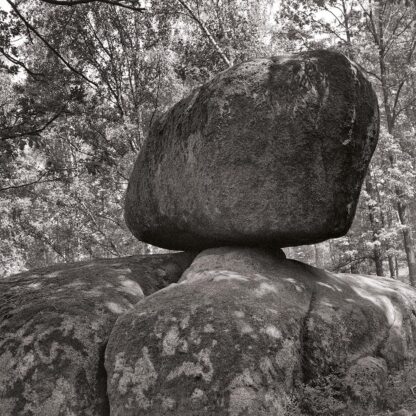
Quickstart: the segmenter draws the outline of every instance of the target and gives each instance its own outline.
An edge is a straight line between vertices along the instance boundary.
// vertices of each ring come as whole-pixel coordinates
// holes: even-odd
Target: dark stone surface
[[[378,137],[379,116],[376,95],[358,68],[343,55],[328,51],[315,51],[306,53],[249,61],[225,71],[181,101],[155,122],[132,173],[126,197],[125,216],[129,228],[138,239],[164,248],[184,250],[230,245],[282,247],[314,243],[346,234],[352,222],[362,182]]]
[[[416,401],[410,388],[416,384],[416,292],[414,288],[390,279],[359,275],[334,274],[294,261],[283,259],[259,249],[218,248],[201,252],[184,274],[180,281],[146,298],[120,318],[115,325],[107,347],[105,364],[108,375],[108,391],[112,416],[145,416],[241,416],[245,415],[268,416],[355,416],[386,415],[393,411],[410,415],[416,410]]]
[[[32,271],[0,280],[0,415],[5,416],[100,416],[110,415],[106,388],[107,379],[104,364],[104,350],[111,330],[118,316],[134,306],[139,300],[177,280],[192,261],[194,255],[179,253],[148,256],[135,256],[117,259],[92,261],[67,265],[60,265]]]

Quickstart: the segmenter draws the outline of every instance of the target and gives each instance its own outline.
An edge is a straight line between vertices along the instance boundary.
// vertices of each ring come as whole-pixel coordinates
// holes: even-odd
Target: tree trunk
[[[409,280],[411,285],[416,287],[416,258],[414,249],[412,231],[408,219],[408,210],[407,205],[399,200],[397,207],[401,224],[406,227],[403,230],[403,234],[404,246],[406,254],[408,266],[409,274]]]
[[[373,252],[373,259],[375,264],[376,272],[377,276],[384,276],[383,263],[382,257],[381,246],[378,242],[378,233],[380,230],[380,225],[378,220],[375,215],[375,208],[373,203],[369,203],[368,206],[370,223],[373,236],[374,247]],[[375,197],[374,193],[373,188],[370,177],[370,170],[369,170],[365,184],[366,184],[366,190],[372,201]]]
[[[395,265],[396,275],[398,279],[399,277],[399,266],[397,258],[397,256],[394,257],[395,261]]]
[[[396,278],[394,258],[393,255],[389,255],[388,258],[389,269],[390,273],[390,277],[394,279]]]
[[[359,271],[358,263],[356,262],[352,262],[350,266],[350,270],[352,274],[359,274],[360,270]]]
[[[375,264],[376,270],[376,274],[379,276],[384,276],[383,262],[380,249],[377,245],[375,248],[374,246],[374,257],[373,257]]]
[[[374,190],[376,195],[377,195],[377,200],[380,208],[379,212],[380,216],[381,224],[384,229],[387,229],[389,226],[389,222],[388,215],[384,215],[382,207],[382,201],[380,193],[378,187],[376,186]],[[393,255],[391,254],[389,255],[388,256],[388,263],[389,267],[390,277],[394,279],[395,277],[395,271]],[[391,244],[387,241],[383,241],[384,245],[383,249],[388,250],[390,245]]]
[[[401,88],[399,88],[393,101],[389,88],[387,76],[387,71],[385,59],[386,55],[384,36],[384,24],[382,15],[379,11],[378,16],[378,26],[379,30],[378,35],[374,33],[375,42],[378,46],[379,55],[380,77],[382,91],[383,103],[387,124],[388,132],[393,135],[395,128],[395,123],[398,115],[397,110]],[[402,197],[403,193],[399,185],[395,191],[398,198],[398,203],[397,208],[401,224],[404,226],[403,233],[404,246],[407,258],[409,273],[409,281],[412,286],[416,286],[416,258],[413,246],[413,239],[411,230],[407,216],[407,206]],[[394,169],[396,163],[394,154],[390,154],[389,157],[391,165]],[[409,64],[414,51],[414,47],[408,55]],[[406,77],[402,80],[401,87],[406,81]]]

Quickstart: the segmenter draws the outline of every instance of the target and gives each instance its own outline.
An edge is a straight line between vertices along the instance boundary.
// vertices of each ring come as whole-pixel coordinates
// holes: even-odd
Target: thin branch
[[[126,4],[127,3],[134,3],[133,1],[125,2],[122,0],[40,0],[46,3],[54,5],[67,6],[73,6],[83,4],[96,3],[100,3],[112,5],[138,12],[143,12],[147,10],[143,7]]]
[[[398,116],[400,112],[396,113],[396,111],[400,94],[403,87],[407,79],[408,78],[404,78],[399,85],[398,89],[396,93],[393,107],[392,111],[393,125]],[[409,64],[410,65],[412,58],[414,52],[416,48],[416,33],[414,33],[412,39],[412,44],[410,48],[409,52],[407,56],[407,64]]]
[[[93,225],[95,225],[95,229],[109,244],[111,248],[116,255],[120,257],[120,254],[117,248],[112,240],[106,235],[97,222],[94,216],[94,215],[88,207],[80,197],[76,194],[72,195],[77,201],[78,203],[77,208],[79,209],[85,214],[89,217]]]
[[[399,115],[416,104],[416,98],[412,100],[411,100],[405,105],[401,107],[397,110],[396,115],[396,119],[397,119]]]
[[[390,27],[391,22],[393,22],[400,13],[400,12],[402,9],[402,7],[398,6],[400,7],[396,7],[396,9],[392,11],[391,10],[389,14],[388,12],[388,18],[386,22],[385,21],[385,26],[386,28]]]
[[[334,12],[327,7],[325,5],[324,10],[325,10],[332,15],[339,24],[341,27],[345,27],[345,25],[343,23]]]
[[[160,59],[160,55],[159,53],[158,60],[158,78],[156,95],[156,99],[154,109],[151,116],[149,123],[149,129],[150,129],[153,123],[154,118],[156,114],[159,104],[159,99],[161,80],[161,72]]]
[[[341,12],[342,13],[344,13],[343,9],[335,4],[330,6],[332,7],[331,8],[335,9]]]
[[[99,87],[95,82],[91,80],[82,73],[72,66],[46,39],[32,24],[28,22],[28,21],[20,12],[14,3],[10,0],[6,0],[7,2],[17,15],[22,21],[25,25],[29,31],[33,32],[56,56],[63,62],[65,66],[73,72],[81,77],[86,81],[96,87]]]
[[[390,2],[386,1],[385,1],[383,5],[383,8],[381,12],[381,17],[383,17],[385,13],[387,6],[387,4]]]
[[[400,83],[396,93],[395,96],[394,102],[392,110],[393,117],[394,119],[396,118],[395,116],[397,107],[400,94],[403,87],[405,83],[405,79],[403,79]]]
[[[124,182],[127,184],[128,183],[130,178],[118,170],[114,171],[123,179],[127,182]]]
[[[349,45],[348,44],[348,40],[343,38],[340,34],[339,34],[327,24],[326,24],[319,20],[314,19],[316,18],[311,17],[311,21],[319,25],[325,30],[336,37],[337,38],[345,44]]]
[[[370,1],[370,12],[368,12],[362,3],[361,0],[357,0],[357,1],[363,12],[366,17],[366,24],[370,32],[373,36],[375,42],[379,47],[379,42],[380,42],[375,25],[373,17],[372,5]]]
[[[190,17],[199,25],[203,33],[205,34],[220,56],[221,58],[228,67],[231,67],[233,64],[230,59],[226,56],[222,49],[214,38],[211,33],[203,22],[183,0],[177,0],[182,6],[182,7],[188,11]]]
[[[95,38],[99,45],[108,57],[111,59],[111,56],[104,44],[101,40],[99,36],[93,26],[89,17],[87,19],[87,23],[90,30],[93,35],[94,39]],[[85,36],[84,39],[86,39]]]
[[[26,136],[32,136],[40,134],[42,132],[54,122],[62,113],[64,109],[63,107],[58,113],[57,113],[41,127],[37,129],[30,131],[22,132],[14,134],[4,135],[0,136],[0,140],[6,140],[13,139]]]
[[[409,51],[407,55],[407,64],[410,65],[413,55],[414,52],[416,47],[416,31],[412,36],[411,47],[410,45]]]
[[[0,54],[1,54],[9,61],[13,64],[21,67],[31,76],[35,78],[35,77],[39,76],[43,76],[43,74],[34,72],[27,67],[24,63],[19,60],[15,58],[9,54],[2,48],[0,48]]]
[[[37,230],[32,224],[28,223],[24,224],[20,220],[20,224],[23,229],[32,237],[42,242],[47,244],[49,246],[61,257],[65,260],[66,260],[65,256],[61,251],[57,245],[57,244],[52,241],[46,234],[41,231]]]
[[[354,257],[344,262],[339,263],[334,265],[333,266],[331,270],[337,272],[346,267],[354,264],[355,265],[361,264],[362,263],[368,259],[372,259],[372,256],[368,255],[369,256]]]
[[[58,180],[60,179],[56,178],[41,180],[51,172],[45,171],[47,172],[42,173],[37,179],[31,182],[26,183],[17,185],[11,185],[6,187],[0,188],[0,192],[9,190],[14,189],[18,189],[38,184],[60,181]]]
[[[392,30],[390,38],[385,42],[385,48],[386,52],[390,49],[391,45],[393,45],[395,37],[397,39],[411,27],[414,25],[415,19],[410,20],[405,26],[399,33],[396,33],[397,30],[399,25],[404,18],[404,13],[398,20],[396,23],[396,27]]]
[[[381,79],[379,75],[374,72],[367,70],[364,66],[359,63],[355,61],[353,62],[364,72],[380,81],[381,81]]]

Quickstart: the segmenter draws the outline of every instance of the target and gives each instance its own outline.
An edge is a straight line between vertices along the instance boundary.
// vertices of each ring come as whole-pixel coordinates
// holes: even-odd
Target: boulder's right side
[[[416,290],[395,280],[367,276],[334,274],[273,255],[268,251],[246,248],[218,248],[201,252],[181,278],[180,284],[174,284],[140,301],[134,308],[118,319],[107,346],[105,363],[108,375],[108,392],[112,416],[158,416],[165,415],[198,416],[296,416],[340,415],[351,416],[387,415],[393,413],[411,415],[416,409],[415,389],[416,383]]]

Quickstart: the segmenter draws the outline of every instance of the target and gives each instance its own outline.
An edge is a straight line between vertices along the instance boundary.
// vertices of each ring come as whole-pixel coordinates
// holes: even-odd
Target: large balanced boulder
[[[89,262],[55,266],[20,274],[0,281],[0,415],[5,416],[104,416],[109,414],[109,406],[106,391],[106,374],[104,366],[104,350],[113,325],[119,315],[131,308],[144,297],[176,281],[191,262],[194,256],[184,253],[149,256],[136,256],[113,260],[97,260]]]
[[[169,111],[154,122],[131,175],[126,198],[125,217],[130,230],[139,240],[170,249],[184,250],[233,245],[281,247],[314,243],[346,234],[352,222],[362,182],[378,137],[379,115],[376,96],[371,86],[356,65],[343,55],[335,52],[321,50],[250,61],[228,69],[178,103]]]
[[[387,415],[391,411],[409,415],[416,410],[416,401],[411,390],[416,384],[416,290],[397,281],[369,276],[334,274],[276,256],[265,250],[244,248],[219,248],[202,252],[185,273],[179,284],[174,284],[144,299],[117,320],[107,345],[105,366],[108,374],[108,392],[112,416],[159,416],[163,415],[200,416],[255,416],[336,415],[350,416]]]

